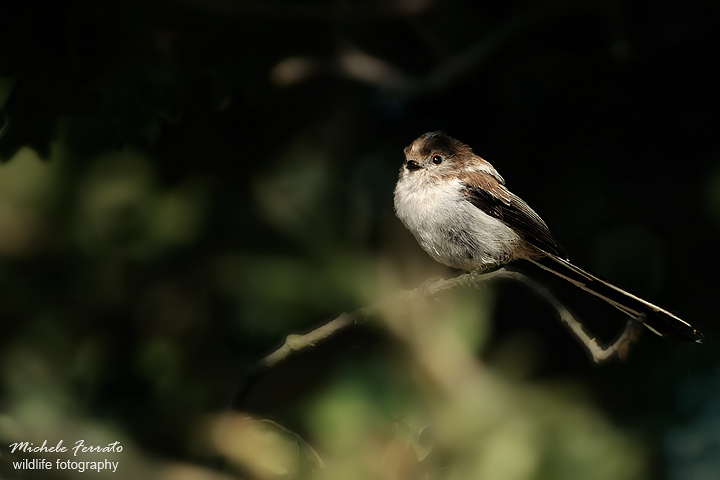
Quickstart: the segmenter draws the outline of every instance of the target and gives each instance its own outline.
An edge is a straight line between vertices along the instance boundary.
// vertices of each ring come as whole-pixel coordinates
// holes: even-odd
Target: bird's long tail
[[[680,340],[701,343],[703,335],[686,322],[669,312],[632,294],[613,285],[557,256],[546,253],[543,257],[531,261],[542,268],[569,281],[584,290],[606,301],[628,315],[641,321],[651,330],[661,336],[669,336]]]

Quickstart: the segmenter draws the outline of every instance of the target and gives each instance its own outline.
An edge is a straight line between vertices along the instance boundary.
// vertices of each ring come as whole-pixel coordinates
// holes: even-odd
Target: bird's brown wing
[[[543,252],[558,256],[563,259],[567,259],[564,249],[553,237],[544,221],[519,197],[510,192],[491,175],[480,172],[473,172],[460,178],[466,184],[462,191],[468,201],[487,214],[502,221],[516,232],[530,245]]]

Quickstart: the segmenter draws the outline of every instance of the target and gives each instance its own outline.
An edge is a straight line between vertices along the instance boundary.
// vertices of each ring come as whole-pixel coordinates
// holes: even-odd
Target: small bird
[[[474,153],[470,147],[440,131],[425,133],[404,149],[405,158],[394,193],[395,214],[413,234],[423,249],[435,260],[448,266],[470,272],[482,272],[496,269],[515,260],[529,261],[604,300],[639,321],[656,334],[700,343],[704,336],[689,324],[671,313],[616,286],[570,263],[564,249],[553,237],[544,221],[519,197],[510,192],[505,186],[505,181],[490,163]]]

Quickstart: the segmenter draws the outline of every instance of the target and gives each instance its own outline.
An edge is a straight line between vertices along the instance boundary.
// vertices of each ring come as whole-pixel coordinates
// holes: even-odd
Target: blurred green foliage
[[[265,479],[701,479],[718,477],[718,354],[713,345],[717,257],[720,199],[718,5],[710,1],[484,2],[417,0],[339,2],[178,1],[0,0],[0,320],[0,478]],[[427,257],[392,215],[392,193],[404,146],[421,133],[438,128],[466,142],[498,168],[512,190],[534,206],[574,260],[688,318],[708,339],[704,346],[680,345],[645,334],[626,361],[595,368],[547,306],[520,287],[502,284],[479,291],[459,291],[376,318],[289,358],[262,376],[243,400],[243,412],[226,411],[236,382],[248,366],[277,347],[288,334],[300,333],[436,275],[454,275]],[[43,455],[11,453],[8,445],[23,441],[71,446],[81,438],[90,446],[121,441],[123,452],[82,457],[120,461],[118,472],[21,471],[11,462]],[[603,338],[615,335],[624,318],[580,292],[531,270]],[[44,456],[53,461],[78,459],[69,452]]]

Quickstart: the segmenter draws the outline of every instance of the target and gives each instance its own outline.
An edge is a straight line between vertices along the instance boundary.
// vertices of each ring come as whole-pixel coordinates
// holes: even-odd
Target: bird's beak
[[[406,170],[412,171],[420,169],[421,167],[417,161],[413,160],[407,160],[405,166]]]

